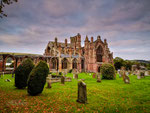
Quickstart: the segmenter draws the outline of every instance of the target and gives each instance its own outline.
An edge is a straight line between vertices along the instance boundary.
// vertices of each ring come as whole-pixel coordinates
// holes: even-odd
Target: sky
[[[5,7],[4,11],[9,17],[0,18],[0,52],[17,52],[28,53],[43,54],[48,42],[49,41],[53,41],[56,36],[60,42],[64,42],[65,37],[69,41],[71,36],[75,36],[77,33],[81,33],[82,43],[83,46],[86,35],[90,38],[92,35],[95,41],[100,34],[102,40],[107,39],[110,50],[114,55],[114,57],[119,57],[130,60],[137,59],[150,60],[150,0],[35,0],[18,0],[18,2]]]

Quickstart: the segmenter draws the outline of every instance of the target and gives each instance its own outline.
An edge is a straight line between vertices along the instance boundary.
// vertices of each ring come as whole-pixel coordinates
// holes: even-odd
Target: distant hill
[[[130,60],[132,61],[136,61],[140,63],[145,63],[150,64],[150,61],[144,60]]]
[[[6,52],[0,52],[0,55],[3,54],[17,55],[34,55],[32,56],[36,55],[40,55],[41,54],[37,54],[25,53],[18,53]]]

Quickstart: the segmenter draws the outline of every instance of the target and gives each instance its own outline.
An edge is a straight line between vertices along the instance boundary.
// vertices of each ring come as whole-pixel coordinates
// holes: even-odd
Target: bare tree
[[[4,5],[9,5],[13,3],[13,2],[17,2],[19,0],[1,0],[0,3],[0,18],[5,17],[3,16],[7,17],[7,14],[4,13],[3,8],[6,6]]]

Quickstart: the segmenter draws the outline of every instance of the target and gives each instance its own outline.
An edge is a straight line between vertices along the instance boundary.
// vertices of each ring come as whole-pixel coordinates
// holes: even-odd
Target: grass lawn
[[[79,74],[79,79],[85,79],[85,83],[87,84],[87,92],[88,104],[81,104],[76,102],[77,96],[77,80],[73,79],[72,82],[66,82],[64,86],[59,83],[53,83],[51,89],[46,89],[47,83],[41,95],[35,96],[29,96],[26,89],[20,90],[15,88],[14,85],[14,79],[11,78],[11,75],[5,75],[3,79],[0,79],[0,112],[31,112],[29,113],[36,112],[54,112],[58,113],[67,112],[106,112],[110,113],[115,112],[120,112],[124,113],[127,112],[131,113],[136,112],[150,112],[150,76],[144,78],[140,80],[137,80],[136,76],[130,76],[130,80],[131,84],[124,84],[123,80],[117,76],[116,80],[102,80],[102,82],[101,83],[97,83],[95,78],[92,78],[92,75],[83,73]],[[11,82],[6,82],[4,81],[8,78],[12,80]],[[72,74],[68,74],[67,76],[71,76],[72,78]]]

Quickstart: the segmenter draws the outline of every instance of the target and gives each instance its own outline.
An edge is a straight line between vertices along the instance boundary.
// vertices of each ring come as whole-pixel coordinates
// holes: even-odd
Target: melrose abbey
[[[108,47],[107,41],[105,38],[104,41],[102,41],[100,36],[97,36],[97,40],[96,38],[95,42],[92,36],[90,40],[89,40],[88,36],[86,36],[83,48],[81,45],[81,35],[78,33],[76,36],[70,37],[70,42],[69,44],[66,38],[64,42],[65,43],[59,42],[57,38],[55,38],[55,41],[50,41],[47,45],[44,55],[45,57],[50,58],[49,62],[49,67],[50,71],[67,72],[72,69],[74,72],[74,70],[80,72],[100,72],[100,68],[103,63],[109,63],[113,64],[113,53],[111,53]]]

